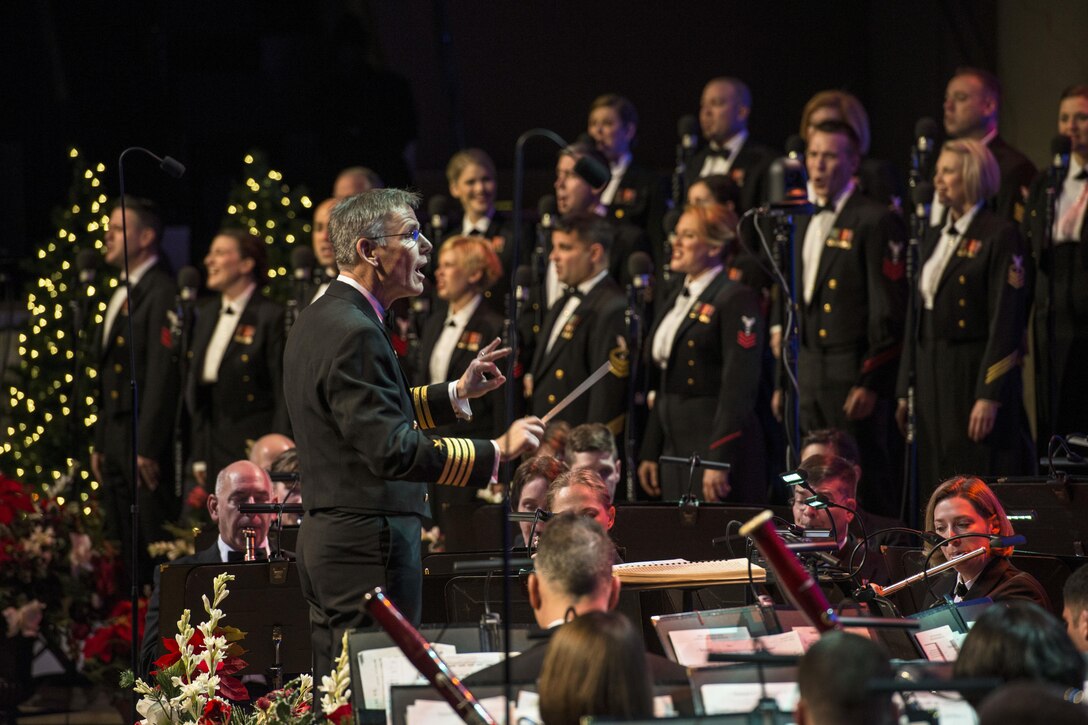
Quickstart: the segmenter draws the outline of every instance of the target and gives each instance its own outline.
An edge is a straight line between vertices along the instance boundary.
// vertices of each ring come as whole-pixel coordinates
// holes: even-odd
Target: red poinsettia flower
[[[198,721],[198,725],[224,725],[229,721],[231,713],[232,707],[229,703],[219,699],[213,698],[206,703],[201,716]]]
[[[209,493],[203,486],[195,486],[190,492],[186,500],[187,506],[193,509],[202,510],[206,507],[206,503]]]
[[[328,721],[336,725],[340,725],[345,722],[350,722],[352,715],[352,711],[350,703],[345,703],[327,716]]]
[[[158,669],[153,674],[168,668],[180,660],[181,657],[178,645],[174,638],[169,638],[163,637],[162,641],[167,653],[159,658],[154,663]],[[197,628],[188,643],[194,648],[194,652],[198,653],[203,650],[204,644],[204,638],[201,631]]]
[[[31,497],[25,491],[21,483],[0,474],[0,524],[7,525],[11,523],[19,512],[31,513],[34,509]]]

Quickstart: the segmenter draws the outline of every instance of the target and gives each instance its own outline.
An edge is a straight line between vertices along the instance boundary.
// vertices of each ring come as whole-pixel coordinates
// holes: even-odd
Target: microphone
[[[611,179],[611,172],[607,167],[596,159],[590,156],[583,156],[575,162],[574,172],[586,182],[589,186],[595,190],[601,189],[608,184]]]
[[[786,154],[788,158],[798,160],[803,162],[806,151],[806,144],[800,135],[794,134],[787,138],[785,145]]]
[[[184,165],[172,157],[165,156],[159,160],[160,168],[173,178],[180,178],[184,175],[186,168]]]
[[[530,293],[533,282],[532,269],[527,265],[519,265],[515,271],[514,279],[515,295],[515,299],[519,309],[530,300]]]
[[[76,259],[76,268],[78,271],[78,279],[80,284],[87,285],[93,282],[100,267],[102,260],[102,256],[94,250],[88,249],[84,249],[79,252]]]
[[[194,266],[185,266],[179,272],[177,280],[179,291],[179,295],[182,301],[195,301],[201,282],[200,272]]]
[[[302,282],[312,280],[312,272],[317,263],[316,257],[312,249],[307,246],[298,246],[292,250],[291,257],[291,265],[293,269],[293,275],[295,281]]]
[[[939,135],[939,128],[935,120],[930,117],[923,117],[917,121],[914,128],[915,142],[915,146],[916,150],[923,154],[928,154],[935,150],[936,144],[936,140]]]
[[[694,115],[689,114],[681,117],[678,122],[677,126],[677,130],[682,148],[687,152],[693,151],[698,144],[701,132],[699,124]]]
[[[430,219],[430,224],[437,242],[447,227],[448,223],[448,211],[449,203],[447,198],[443,195],[434,195],[428,201],[427,213]]]
[[[1051,151],[1052,159],[1051,166],[1054,171],[1060,174],[1059,178],[1063,178],[1069,167],[1071,150],[1071,140],[1068,136],[1062,135],[1056,135],[1051,142]]]
[[[774,527],[772,511],[767,510],[757,515],[742,526],[739,533],[744,536],[750,536],[777,578],[779,583],[793,604],[820,633],[840,628],[837,614],[812,576],[800,563],[795,554],[787,549]]]
[[[932,183],[928,181],[922,181],[912,190],[912,200],[915,207],[915,216],[921,219],[928,219],[929,217],[935,191]]]
[[[1012,535],[1010,536],[990,536],[989,541],[991,548],[1006,548],[1020,546],[1026,544],[1026,537],[1023,535]]]
[[[554,195],[549,194],[541,197],[538,202],[538,213],[540,221],[539,224],[542,229],[549,230],[554,228],[558,219],[558,211],[556,199]]]
[[[628,260],[628,270],[631,280],[632,287],[638,292],[651,288],[653,284],[653,261],[647,253],[640,251],[635,251],[630,256]]]

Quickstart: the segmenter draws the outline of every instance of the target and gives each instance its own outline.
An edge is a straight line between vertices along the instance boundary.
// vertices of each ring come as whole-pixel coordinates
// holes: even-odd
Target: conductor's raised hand
[[[495,362],[511,353],[511,348],[498,348],[501,338],[496,338],[481,350],[469,365],[457,383],[456,390],[458,397],[465,399],[474,399],[482,396],[504,385],[506,379]]]
[[[539,447],[544,431],[544,424],[540,418],[533,416],[517,419],[506,432],[494,441],[498,445],[501,461],[507,461],[527,453],[535,452]]]

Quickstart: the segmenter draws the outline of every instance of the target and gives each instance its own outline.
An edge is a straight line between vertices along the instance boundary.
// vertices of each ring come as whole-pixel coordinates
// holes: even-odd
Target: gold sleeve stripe
[[[1014,352],[990,366],[987,370],[985,378],[985,384],[989,385],[999,378],[1011,371],[1017,365],[1019,356],[1018,352]]]
[[[433,418],[430,413],[429,406],[427,399],[427,386],[419,386],[412,389],[413,400],[416,416],[422,430],[429,430],[436,427]]]
[[[450,475],[455,463],[456,454],[455,447],[455,439],[443,438],[439,439],[444,444],[442,448],[446,453],[447,457],[442,471],[436,483],[439,485],[448,485],[450,481]]]
[[[445,466],[437,482],[440,485],[446,485],[463,487],[467,484],[474,465],[475,455],[475,448],[470,440],[458,438],[443,438],[444,447],[448,454]]]

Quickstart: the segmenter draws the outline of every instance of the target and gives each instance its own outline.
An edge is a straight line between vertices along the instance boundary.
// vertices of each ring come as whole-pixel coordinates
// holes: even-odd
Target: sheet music
[[[918,632],[915,636],[927,660],[931,661],[952,662],[956,660],[962,642],[966,635],[953,632],[949,624],[929,630]]]
[[[462,725],[463,721],[444,700],[417,700],[406,709],[406,725]],[[523,717],[537,723],[541,722],[539,711],[539,696],[533,692],[522,690],[517,693],[516,703],[510,717],[510,722],[519,722]],[[480,700],[480,704],[495,718],[501,722],[505,698],[500,696]]]
[[[755,710],[764,691],[759,683],[713,683],[703,685],[700,692],[706,715],[747,713]],[[780,711],[788,713],[794,712],[799,697],[798,686],[796,682],[767,682],[766,687],[767,696],[774,698]]]
[[[716,644],[738,640],[747,641],[752,638],[746,627],[728,627],[705,628],[682,630],[671,630],[668,634],[675,653],[677,663],[689,667],[701,667],[708,665],[708,654],[711,644]],[[712,651],[723,651],[718,648]]]
[[[931,692],[917,691],[910,694],[915,705],[924,710],[936,712],[941,725],[977,725],[978,721],[977,715],[971,705],[962,699],[958,692]]]

